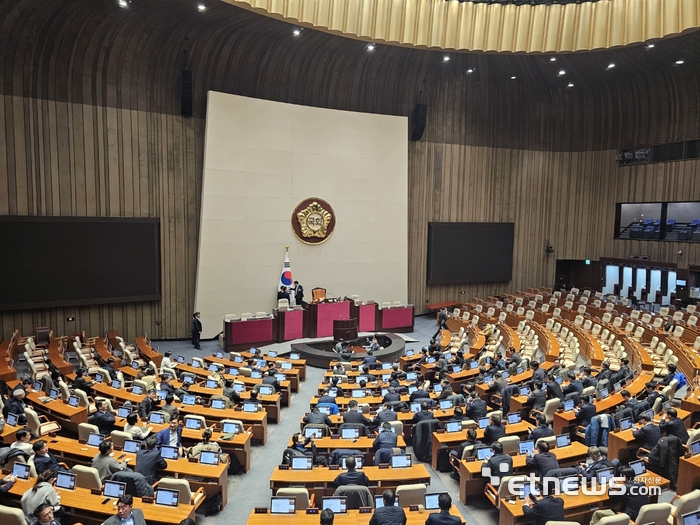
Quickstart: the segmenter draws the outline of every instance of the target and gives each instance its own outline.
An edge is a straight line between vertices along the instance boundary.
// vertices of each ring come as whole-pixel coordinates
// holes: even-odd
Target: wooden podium
[[[333,320],[333,339],[336,341],[343,339],[346,341],[357,339],[358,333],[357,319],[352,318],[345,320]]]

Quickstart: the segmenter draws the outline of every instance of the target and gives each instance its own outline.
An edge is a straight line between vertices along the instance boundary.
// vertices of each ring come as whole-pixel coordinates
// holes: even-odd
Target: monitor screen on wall
[[[454,284],[484,282],[506,282],[512,279],[514,223],[457,223],[431,222],[428,226],[427,284]]]
[[[160,299],[160,254],[159,219],[50,217],[2,216],[0,220],[0,244],[7,249],[0,265],[0,310],[158,300]]]

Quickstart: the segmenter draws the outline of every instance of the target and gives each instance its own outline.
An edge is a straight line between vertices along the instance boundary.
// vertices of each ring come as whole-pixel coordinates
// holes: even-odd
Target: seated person
[[[414,414],[412,420],[412,424],[414,425],[421,421],[435,419],[433,412],[429,410],[429,404],[427,401],[423,401],[420,406],[420,410]]]
[[[425,525],[461,525],[461,521],[460,517],[450,514],[450,510],[452,505],[452,499],[448,493],[441,493],[438,497],[438,505],[440,509],[440,513],[433,513],[429,514],[425,522]]]
[[[304,416],[303,421],[306,424],[324,424],[330,428],[334,425],[331,420],[327,414],[320,412],[318,406],[314,406],[311,410],[311,412]]]
[[[637,429],[632,431],[633,436],[639,445],[640,449],[643,448],[650,452],[662,437],[660,428],[651,422],[651,419],[648,414],[643,413],[639,416],[639,420]]]
[[[590,460],[588,462],[579,464],[577,468],[580,474],[586,478],[589,481],[596,476],[596,470],[613,467],[613,465],[601,452],[597,446],[591,446],[588,450]]]
[[[500,483],[500,479],[507,476],[511,476],[514,474],[513,467],[513,462],[512,458],[509,454],[505,454],[503,450],[503,445],[499,442],[494,442],[490,447],[494,454],[489,460],[483,463],[482,470],[485,478],[491,477],[491,482],[494,486],[498,486]],[[490,469],[485,472],[484,469]]]
[[[372,421],[365,417],[363,413],[358,410],[359,405],[357,401],[353,399],[348,404],[348,411],[342,414],[343,422],[346,423],[362,424],[368,427],[371,425]]]
[[[487,402],[480,398],[479,394],[475,390],[469,394],[467,402],[466,410],[466,414],[469,419],[476,421],[486,416],[488,409]]]
[[[380,431],[377,435],[373,443],[373,451],[376,452],[377,450],[386,448],[391,449],[397,447],[398,437],[396,433],[392,431],[392,427],[389,422],[384,422],[381,427]]]
[[[403,508],[399,506],[394,506],[395,500],[395,495],[393,491],[388,489],[383,492],[382,497],[384,506],[376,509],[369,521],[369,525],[405,525],[407,521],[407,517]]]
[[[220,461],[222,463],[228,463],[228,454],[222,453],[220,445],[216,442],[211,442],[212,430],[207,428],[202,431],[202,441],[187,450],[187,457],[198,458],[200,457],[203,451],[218,452]]]
[[[551,470],[559,468],[557,457],[552,453],[550,451],[549,444],[543,440],[539,440],[535,445],[535,452],[529,452],[526,458],[526,467],[536,471],[536,475],[541,478],[545,476]]]
[[[129,461],[129,457],[120,463],[112,457],[114,450],[112,440],[103,440],[99,446],[99,453],[93,459],[91,463],[92,467],[98,470],[102,483],[106,480],[114,473],[126,469]]]
[[[484,431],[484,435],[483,440],[484,444],[490,445],[506,435],[506,430],[502,423],[502,417],[498,414],[492,414],[490,418],[489,424]]]
[[[138,414],[132,412],[127,416],[124,431],[131,434],[134,439],[139,440],[143,440],[147,438],[153,431],[153,427],[147,427],[145,423],[139,427],[139,419]]]
[[[545,525],[549,521],[565,521],[564,502],[562,498],[554,496],[555,490],[554,483],[548,482],[545,484],[537,483],[541,496],[536,496],[529,494],[523,506],[523,512],[526,518],[531,519],[534,525]]]
[[[539,413],[535,415],[535,420],[537,427],[533,429],[529,432],[529,439],[530,439],[536,442],[541,438],[553,436],[554,432],[552,428],[550,428],[546,421],[544,414]]]
[[[291,457],[307,456],[311,456],[315,465],[327,466],[328,462],[326,457],[318,454],[316,446],[313,437],[305,438],[299,433],[295,433],[292,437],[292,445],[283,452],[283,464],[291,464]]]
[[[356,459],[352,456],[347,456],[345,459],[345,463],[347,468],[347,472],[343,472],[336,477],[333,483],[337,487],[345,485],[360,485],[369,486],[369,480],[364,472],[356,470]]]

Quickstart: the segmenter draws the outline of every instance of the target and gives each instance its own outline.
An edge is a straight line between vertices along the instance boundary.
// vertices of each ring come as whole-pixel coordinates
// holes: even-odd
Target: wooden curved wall
[[[369,54],[361,42],[308,30],[295,39],[289,25],[219,2],[200,14],[191,0],[136,0],[125,10],[113,2],[87,2],[23,0],[0,4],[0,97],[0,122],[0,214],[160,217],[162,226],[163,281],[161,302],[3,313],[0,318],[4,338],[16,327],[29,334],[35,326],[48,325],[61,334],[80,328],[93,335],[114,327],[131,338],[145,331],[154,337],[186,337],[193,304],[199,223],[205,104],[208,89],[305,105],[407,116],[420,98],[429,105],[428,125],[422,141],[409,145],[409,299],[417,305],[456,297],[464,289],[467,298],[552,283],[555,258],[625,257],[631,253],[646,253],[654,260],[676,260],[678,244],[613,241],[614,202],[642,200],[700,200],[698,160],[620,169],[613,159],[617,147],[700,138],[700,34],[694,33],[659,42],[653,51],[640,47],[592,53],[560,55],[554,64],[543,57],[473,54],[454,55],[445,64],[440,53],[384,46]],[[425,250],[428,220],[512,221],[516,223],[515,276],[511,284],[432,287],[425,286]],[[179,73],[186,49],[195,81],[194,118],[180,117]],[[684,244],[681,266],[700,259],[698,248]],[[544,258],[545,239],[555,247],[555,256]],[[672,67],[678,58],[686,59],[684,66]],[[64,323],[68,315],[76,317],[76,323]],[[604,71],[609,62],[616,62],[614,70]],[[474,248],[488,254],[488,246]]]

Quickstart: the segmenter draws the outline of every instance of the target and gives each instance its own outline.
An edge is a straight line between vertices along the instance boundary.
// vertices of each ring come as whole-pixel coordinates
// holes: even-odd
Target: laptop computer
[[[614,476],[614,468],[604,468],[596,470],[596,476],[597,480],[600,485],[608,484],[609,480]]]
[[[190,375],[182,375],[182,380],[183,384],[190,384],[190,385],[194,384],[194,378]]]
[[[409,395],[416,391],[417,391],[417,387],[413,386],[409,386],[407,390],[407,391]]]
[[[508,424],[516,424],[521,422],[522,420],[521,413],[519,412],[515,412],[511,413],[507,413],[507,420]]]
[[[412,466],[412,460],[410,454],[403,455],[396,455],[392,456],[391,460],[391,464],[392,468],[407,468]]]
[[[447,494],[446,492],[441,493],[428,493],[424,494],[424,510],[435,510],[439,509],[439,505],[438,501],[441,494]]]
[[[79,399],[77,396],[71,395],[68,400],[68,405],[74,408],[78,408],[79,406]]]
[[[195,430],[199,430],[201,427],[201,422],[199,419],[189,418],[185,418],[185,428],[188,429]]]
[[[202,451],[200,455],[199,462],[206,465],[219,465],[219,452],[213,451]]]
[[[520,455],[524,455],[529,453],[534,452],[534,440],[527,440],[525,441],[521,441],[519,444],[519,453]]]
[[[459,365],[453,365],[452,370],[453,373],[458,373],[462,371],[462,367]]]
[[[313,466],[313,457],[291,457],[291,470],[312,470]]]
[[[29,480],[30,470],[30,465],[23,463],[19,463],[15,462],[13,466],[12,475],[20,479],[25,480]]]
[[[288,362],[282,362],[280,367],[281,367],[282,370],[291,370],[292,368],[292,363]]]
[[[94,376],[94,378],[95,382],[100,383],[104,382],[103,381],[103,375],[100,373],[96,373]]]
[[[571,443],[570,436],[567,434],[556,435],[556,447],[559,448],[565,447],[570,445]]]
[[[564,401],[564,410],[566,411],[570,411],[574,409],[574,400],[569,399]]]
[[[214,389],[218,388],[218,382],[214,380],[207,380],[205,384],[205,387],[209,389]]]
[[[178,355],[176,361],[177,359],[177,363],[181,364],[185,363],[185,359],[184,356],[180,355]]]
[[[439,384],[435,384],[433,387],[433,391],[434,393],[438,393],[442,392],[443,389],[441,385]]]
[[[211,401],[211,408],[214,409],[221,410],[225,409],[226,405],[226,402],[222,399],[214,399],[212,400]],[[250,412],[252,410],[245,410],[245,406],[250,404],[249,403],[245,403],[247,404],[244,404],[244,411]]]
[[[524,396],[529,396],[530,392],[530,389],[527,387],[523,387],[519,388],[519,395]]]
[[[264,385],[266,386],[260,386],[259,390],[259,394],[262,395],[273,395],[274,391],[273,387],[268,385]]]
[[[300,356],[300,354],[298,353],[290,353],[289,359],[292,360],[299,360]]]
[[[132,388],[132,394],[139,395],[143,394],[143,390],[142,386],[138,385],[134,385]]]
[[[416,373],[414,372],[408,372],[406,375],[406,380],[409,381],[415,381],[416,379]]]
[[[178,459],[178,448],[173,446],[166,445],[162,445],[160,451],[161,458],[174,460]]]
[[[420,409],[421,404],[415,402],[410,404],[410,411],[414,413],[415,413],[421,410]]]
[[[644,460],[636,460],[638,461],[633,461],[629,463],[629,467],[632,468],[635,473],[636,476],[642,475],[646,473],[646,466]]]
[[[683,521],[683,525],[700,525],[700,511],[696,511],[691,513],[683,514],[682,517]]]
[[[296,500],[294,497],[272,496],[270,506],[270,514],[285,514],[287,515],[296,513]]]
[[[193,359],[191,363],[191,366],[194,368],[201,368],[201,365],[199,361]]]
[[[182,401],[183,404],[189,406],[194,406],[196,402],[196,395],[187,394],[183,396]]]
[[[311,438],[309,437],[319,438],[323,435],[323,430],[319,428],[310,427],[306,427],[304,430],[304,434],[305,438]]]
[[[488,427],[490,419],[486,417],[482,418],[481,417],[478,421],[479,427],[481,429]]]
[[[621,418],[619,422],[619,426],[622,431],[627,430],[633,427],[633,424],[630,418]]]
[[[489,447],[481,447],[476,449],[477,457],[478,461],[485,461],[489,459],[489,458],[493,456],[493,450]]]
[[[448,410],[452,408],[453,406],[453,402],[448,399],[444,399],[446,400],[442,400],[439,402],[439,406],[441,410]]]
[[[101,435],[96,433],[90,433],[88,437],[87,444],[87,445],[95,447],[98,447],[103,440],[105,438]]]
[[[121,407],[117,408],[117,416],[121,418],[125,418],[129,416],[131,413],[131,409],[127,407]]]
[[[16,414],[12,413],[8,413],[8,417],[6,419],[6,424],[7,424],[13,427],[18,426],[18,422],[19,416]]]
[[[149,414],[149,423],[158,424],[164,424],[165,422],[164,415],[160,413],[153,413],[153,412]]]
[[[384,505],[383,496],[381,495],[376,495],[374,496],[375,504],[375,509],[380,508],[386,506]],[[395,506],[396,507],[400,506],[399,501],[400,495],[395,495],[394,507]]]
[[[222,432],[225,434],[234,434],[238,433],[239,429],[239,428],[238,424],[231,422],[224,422],[222,426]]]
[[[57,475],[55,485],[58,488],[69,490],[74,490],[76,485],[76,479],[77,475],[72,473],[64,472],[58,472]]]
[[[179,495],[180,491],[175,489],[155,488],[154,500],[156,504],[161,505],[173,507],[177,507],[179,500]]]
[[[520,367],[520,366],[516,368],[516,373],[518,374],[522,374],[524,371],[523,367]]]
[[[124,495],[126,487],[126,483],[122,482],[118,482],[109,480],[105,480],[103,488],[103,495],[112,498],[118,498]]]
[[[410,357],[414,355],[414,350],[410,349],[406,349],[405,351],[405,355],[406,357]]]
[[[322,509],[330,509],[336,514],[347,514],[347,497],[333,496],[323,496],[322,499]]]
[[[363,456],[353,456],[355,460],[355,469],[360,470],[358,469],[362,469],[363,463]],[[341,467],[343,470],[347,470],[346,461],[347,456],[343,456],[342,458],[341,456]]]
[[[355,439],[359,438],[359,428],[343,428],[341,431],[341,438],[344,439]]]
[[[690,450],[692,456],[696,455],[700,453],[700,441],[695,441],[690,444]]]
[[[262,377],[260,372],[258,371],[251,371],[251,378],[255,379],[259,379]]]
[[[246,389],[245,385],[243,384],[238,383],[234,383],[233,387],[235,391],[239,393],[245,391]]]
[[[446,432],[450,433],[453,432],[459,432],[462,430],[462,426],[461,422],[457,421],[453,421],[455,422],[447,422],[445,426]]]
[[[260,406],[256,403],[244,403],[243,406],[243,411],[247,413],[257,413]],[[212,408],[225,408],[223,405],[223,401],[221,400],[213,400],[212,403]],[[222,405],[223,406],[217,407],[219,406],[215,407],[214,404],[215,401],[220,401]]]
[[[362,398],[366,397],[366,394],[364,390],[362,389],[353,389],[352,392],[352,397],[355,398]]]

